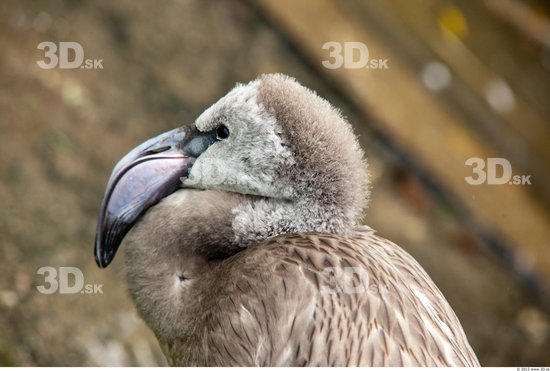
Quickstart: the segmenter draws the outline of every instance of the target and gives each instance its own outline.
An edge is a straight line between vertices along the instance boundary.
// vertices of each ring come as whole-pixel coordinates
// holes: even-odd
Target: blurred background
[[[293,76],[339,107],[355,128],[370,161],[372,196],[364,221],[412,254],[427,270],[455,310],[483,366],[550,365],[550,173],[550,8],[546,1],[478,0],[302,1],[191,0],[169,1],[7,1],[0,2],[0,254],[0,366],[166,365],[153,334],[137,316],[125,288],[122,259],[118,258],[106,271],[96,268],[92,253],[97,213],[109,174],[120,157],[144,139],[191,121],[238,82],[247,82],[262,73],[280,72]],[[82,271],[86,283],[103,285],[97,294],[41,294],[36,287],[45,284],[39,267],[76,267]],[[525,175],[530,184],[469,184],[464,177],[477,177],[465,162],[472,158],[503,158],[511,164],[513,175]],[[50,62],[38,45],[42,42],[79,42],[87,59],[102,60],[95,68],[39,68],[37,61]],[[345,47],[364,44],[369,58],[356,49],[345,55]],[[331,55],[337,43],[342,49],[341,58]]]

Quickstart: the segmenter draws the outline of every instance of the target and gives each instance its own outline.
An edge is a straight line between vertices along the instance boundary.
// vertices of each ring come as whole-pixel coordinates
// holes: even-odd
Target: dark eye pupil
[[[225,125],[220,125],[222,126],[217,127],[216,131],[216,135],[218,140],[222,140],[228,138],[230,133],[229,130]]]

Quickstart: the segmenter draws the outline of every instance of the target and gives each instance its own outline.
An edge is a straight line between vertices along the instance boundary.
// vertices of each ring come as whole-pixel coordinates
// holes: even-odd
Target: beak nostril
[[[172,147],[170,146],[162,146],[164,147],[155,148],[147,150],[141,153],[140,156],[146,156],[152,154],[154,154],[164,152],[170,149]]]

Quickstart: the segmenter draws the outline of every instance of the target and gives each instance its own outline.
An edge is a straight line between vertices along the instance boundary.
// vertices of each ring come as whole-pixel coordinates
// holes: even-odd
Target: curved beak
[[[154,205],[181,187],[181,178],[186,177],[196,158],[215,141],[215,133],[202,133],[197,131],[195,124],[167,132],[146,141],[132,150],[119,161],[111,174],[101,206],[97,226],[94,252],[96,261],[99,267],[103,268],[109,265],[124,237],[149,207]]]

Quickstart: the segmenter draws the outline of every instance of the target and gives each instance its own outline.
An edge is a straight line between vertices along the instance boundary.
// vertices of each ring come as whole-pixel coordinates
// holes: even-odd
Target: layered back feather
[[[377,237],[369,227],[359,227],[351,239],[329,234],[309,233],[280,236],[243,251],[218,265],[197,289],[209,292],[196,307],[196,332],[170,344],[168,351],[173,365],[233,366],[480,366],[454,313],[441,293],[426,273],[412,257],[393,243]]]

